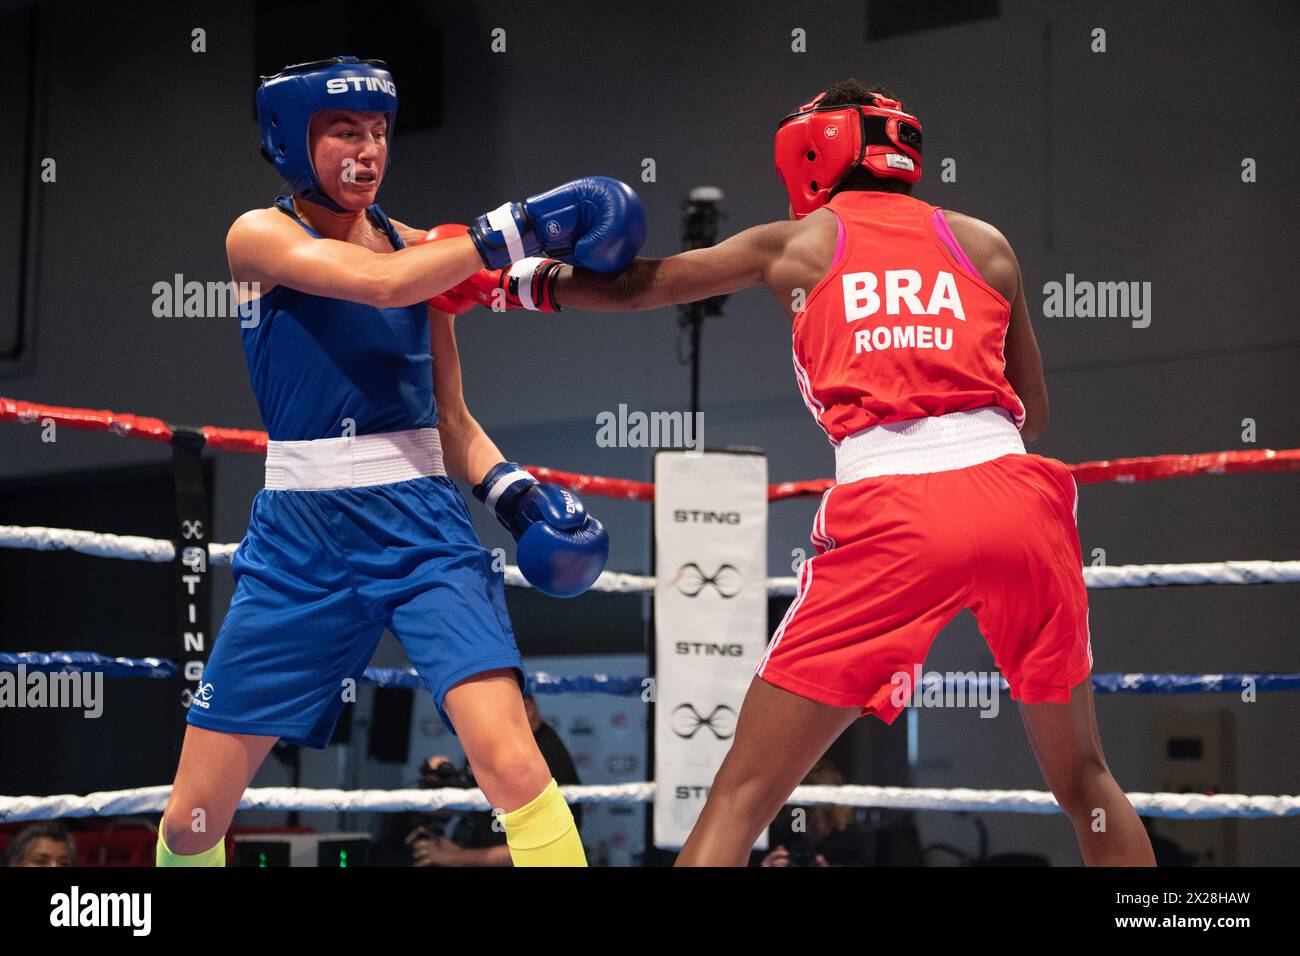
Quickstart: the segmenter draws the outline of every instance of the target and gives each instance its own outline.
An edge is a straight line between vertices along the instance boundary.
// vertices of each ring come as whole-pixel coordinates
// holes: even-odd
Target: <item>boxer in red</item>
[[[739,866],[799,781],[846,727],[866,713],[892,724],[911,695],[910,680],[940,630],[963,608],[971,608],[1020,709],[1028,738],[1046,781],[1073,824],[1083,858],[1088,865],[1154,865],[1151,844],[1135,811],[1107,768],[1099,739],[1090,680],[1092,659],[1076,512],[1078,490],[1062,462],[1026,453],[1022,438],[1037,439],[1047,424],[1049,402],[1017,258],[1001,232],[985,222],[929,205],[909,195],[921,172],[921,124],[887,91],[847,80],[819,96],[779,124],[775,160],[790,197],[792,219],[751,228],[718,245],[661,260],[639,259],[617,276],[603,276],[538,259],[507,273],[480,273],[462,290],[467,296],[500,285],[512,305],[539,309],[641,310],[696,300],[765,284],[792,320],[794,373],[805,404],[836,450],[836,483],[823,497],[811,534],[817,553],[800,567],[797,595],[763,655],[741,710],[735,738],[678,863]]]

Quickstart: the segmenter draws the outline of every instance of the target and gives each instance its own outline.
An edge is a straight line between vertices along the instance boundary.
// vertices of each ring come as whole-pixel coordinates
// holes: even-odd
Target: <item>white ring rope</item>
[[[1300,582],[1300,561],[1247,560],[1202,563],[1101,566],[1085,566],[1082,570],[1086,586],[1091,589],[1123,588],[1180,585],[1231,585]],[[792,596],[796,593],[796,577],[769,578],[769,594]]]
[[[1094,589],[1179,585],[1231,585],[1300,582],[1300,561],[1249,560],[1205,563],[1104,566],[1085,566],[1082,571],[1086,585]],[[175,558],[174,544],[169,540],[107,534],[67,529],[0,525],[0,547],[40,550],[69,550],[95,556],[168,563]],[[621,593],[650,593],[656,584],[654,576],[606,571],[597,580],[591,590]],[[796,591],[796,577],[775,577],[767,579],[769,594],[792,597]],[[209,559],[213,565],[229,565],[238,544],[210,544]],[[508,586],[529,587],[516,566],[505,566],[505,582]]]
[[[1177,564],[1099,566],[1085,566],[1082,573],[1088,588],[1098,589],[1177,585],[1289,583],[1300,581],[1300,561],[1279,561],[1259,560],[1231,561],[1220,562]]]
[[[827,805],[945,811],[985,811],[1047,814],[1060,811],[1052,793],[1042,791],[847,786],[800,786],[786,803],[794,805]],[[239,809],[314,812],[375,812],[432,811],[442,809],[491,809],[480,790],[441,789],[351,790],[272,787],[246,789]],[[154,786],[127,790],[99,792],[85,795],[19,796],[0,797],[0,822],[162,812],[170,793],[170,786]],[[1300,815],[1300,796],[1282,795],[1155,793],[1127,793],[1135,809],[1144,816],[1195,819],[1282,817]],[[562,786],[565,797],[573,803],[631,805],[654,801],[655,784],[638,782],[615,785]]]
[[[135,536],[126,536],[69,529],[0,525],[0,547],[49,551],[68,550],[93,556],[164,563],[175,560],[175,549],[172,541]],[[213,565],[229,565],[238,545],[222,544],[210,544],[209,559]]]

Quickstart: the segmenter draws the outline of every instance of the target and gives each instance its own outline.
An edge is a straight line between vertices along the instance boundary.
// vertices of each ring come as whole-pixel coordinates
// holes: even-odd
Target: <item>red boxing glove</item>
[[[449,290],[426,301],[431,308],[437,311],[454,315],[460,315],[481,304],[475,299],[467,298],[459,294],[454,290]]]
[[[436,310],[454,315],[463,314],[479,304],[477,299],[460,294],[453,289],[427,300],[428,304]],[[444,224],[435,227],[426,233],[417,244],[421,244],[468,235],[469,227],[461,224]]]
[[[482,305],[495,311],[526,310],[554,313],[562,310],[554,297],[554,287],[562,262],[555,259],[531,257],[520,260],[505,268],[494,270],[484,269],[472,275],[452,291],[462,297],[473,297]]]

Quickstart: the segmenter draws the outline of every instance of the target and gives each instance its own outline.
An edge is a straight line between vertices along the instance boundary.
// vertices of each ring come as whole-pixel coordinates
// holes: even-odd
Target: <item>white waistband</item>
[[[389,484],[426,476],[445,476],[439,432],[435,427],[395,432],[303,441],[268,441],[265,474],[265,488],[273,490],[327,490]]]
[[[847,437],[836,448],[836,482],[843,484],[870,477],[903,474],[923,474],[964,468],[1010,454],[1025,454],[1024,444],[1009,412],[999,407],[992,406],[974,410],[912,419],[870,427]]]

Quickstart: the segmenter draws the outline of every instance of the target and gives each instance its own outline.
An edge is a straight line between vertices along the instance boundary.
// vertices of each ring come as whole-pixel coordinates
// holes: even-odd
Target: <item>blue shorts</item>
[[[314,748],[326,747],[345,702],[356,699],[355,687],[386,627],[396,634],[449,726],[442,703],[449,688],[471,675],[496,668],[514,668],[522,684],[522,664],[505,606],[503,574],[493,570],[493,555],[478,540],[464,501],[451,479],[439,476],[366,487],[324,491],[262,490],[255,496],[248,530],[232,561],[236,589],[188,714],[188,723],[213,731],[272,736]]]

